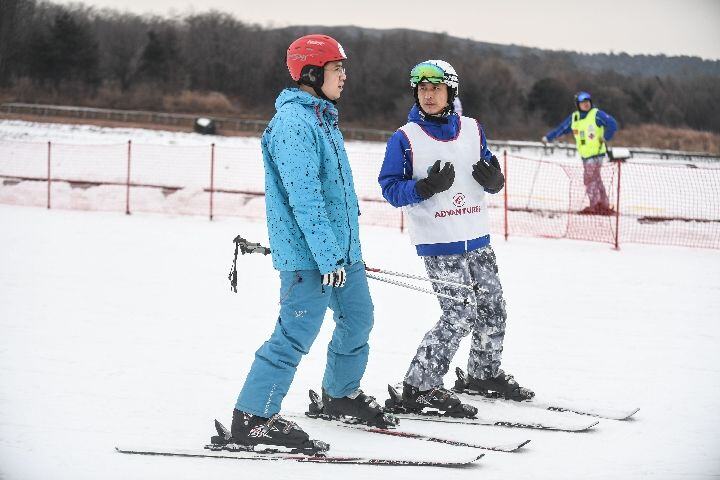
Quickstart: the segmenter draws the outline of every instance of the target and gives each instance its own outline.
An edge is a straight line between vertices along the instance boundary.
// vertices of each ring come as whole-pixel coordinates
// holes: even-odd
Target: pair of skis
[[[476,405],[474,397],[460,399],[470,407],[477,407],[478,414],[471,417],[456,415],[451,415],[430,409],[419,412],[408,412],[403,408],[401,395],[394,386],[389,385],[388,390],[390,398],[386,403],[386,407],[402,420],[450,423],[532,429],[539,430],[547,430],[565,432],[583,432],[589,430],[599,423],[597,420],[590,421],[561,418],[549,420],[533,421],[520,421],[509,419],[505,416],[495,417],[488,415],[482,405]]]
[[[511,404],[520,407],[528,407],[557,412],[567,412],[585,416],[589,416],[601,419],[606,419],[622,421],[627,420],[638,412],[640,408],[622,408],[600,407],[592,405],[585,405],[575,402],[562,401],[557,399],[551,400],[543,400],[542,398],[534,397],[532,399],[519,402],[509,402]],[[481,410],[483,404],[477,405],[477,402],[485,403],[508,402],[495,392],[480,393],[464,388],[467,383],[467,374],[459,367],[455,369],[457,380],[453,391],[457,393],[459,398],[464,401],[474,402]]]
[[[484,455],[458,457],[457,459],[443,460],[386,459],[382,458],[371,458],[346,456],[319,455],[315,456],[278,452],[235,452],[206,450],[150,448],[126,448],[116,447],[116,452],[128,454],[137,454],[159,456],[190,457],[199,458],[219,458],[241,460],[279,461],[292,461],[304,463],[333,464],[369,465],[384,466],[422,466],[456,468],[467,467],[481,459]]]
[[[367,432],[403,438],[413,439],[456,446],[488,450],[502,452],[514,452],[527,444],[531,440],[525,440],[517,443],[499,444],[471,443],[467,442],[406,431],[395,426],[388,428],[379,428],[362,423],[360,420],[353,418],[331,416],[323,412],[323,405],[317,393],[312,390],[309,391],[310,402],[310,406],[308,410],[304,415],[294,414],[287,415],[288,417],[301,418],[307,418],[329,422],[341,427],[360,430]],[[392,414],[396,418],[402,418],[400,415]]]
[[[457,468],[469,466],[481,459],[485,454],[470,455],[466,453],[455,455],[444,454],[442,458],[409,459],[397,458],[371,458],[329,455],[322,452],[312,455],[280,451],[276,449],[255,450],[251,448],[234,445],[224,445],[213,437],[213,442],[201,450],[191,450],[156,448],[126,448],[116,447],[118,453],[210,458],[224,458],[245,460],[292,461],[307,463],[323,463],[389,466],[427,466]],[[515,452],[528,444],[530,440],[526,440],[504,444],[491,444],[475,442],[465,442],[449,438],[427,435],[402,429],[384,429],[368,426],[351,419],[330,417],[321,413],[308,413],[304,415],[294,414],[286,415],[290,417],[304,417],[333,424],[341,428],[353,429],[370,433],[464,447],[500,452]],[[527,423],[479,418],[459,418],[433,414],[422,415],[412,414],[398,414],[399,419],[415,421],[454,423],[536,429],[569,432],[584,432],[594,427],[599,421],[585,422],[567,422]],[[621,410],[617,409],[600,409],[588,407],[578,407],[562,403],[533,401],[518,402],[517,405],[553,411],[571,412],[595,417],[622,420],[630,418],[638,409]],[[219,437],[229,441],[230,435],[226,428],[216,420],[216,428]],[[460,393],[462,399],[473,402],[478,400],[477,396]],[[496,398],[479,397],[482,402],[492,402],[503,401]],[[319,401],[316,392],[310,391],[311,403]],[[317,405],[309,411],[321,412],[323,407]],[[394,387],[388,386],[392,398]]]
[[[230,433],[221,423],[215,420],[215,425],[218,435],[203,449],[189,449],[129,447],[116,447],[116,451],[127,454],[200,458],[217,458],[241,460],[276,461],[292,461],[304,463],[331,464],[369,465],[382,466],[423,466],[456,468],[467,467],[482,458],[485,454],[471,455],[447,455],[442,458],[431,459],[373,458],[329,455],[323,452],[318,452],[314,454],[305,454],[294,451],[281,451],[276,448],[256,449],[226,442],[231,441]],[[351,428],[366,429],[359,426],[343,425]],[[366,431],[375,431],[370,426]]]

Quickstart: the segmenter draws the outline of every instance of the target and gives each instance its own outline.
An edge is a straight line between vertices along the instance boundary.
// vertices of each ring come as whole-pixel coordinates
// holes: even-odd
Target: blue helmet
[[[591,101],[592,103],[592,98],[590,93],[585,91],[579,91],[575,96],[575,103],[579,103],[583,101]]]

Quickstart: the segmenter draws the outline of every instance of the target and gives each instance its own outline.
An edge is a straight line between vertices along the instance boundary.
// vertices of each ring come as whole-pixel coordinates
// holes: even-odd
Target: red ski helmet
[[[287,65],[290,75],[294,81],[312,85],[317,81],[312,78],[302,78],[306,72],[311,73],[310,77],[317,77],[317,72],[307,72],[314,70],[312,67],[317,67],[321,70],[327,62],[344,60],[347,58],[342,46],[334,39],[330,36],[319,34],[311,34],[299,38],[290,45],[287,51]]]

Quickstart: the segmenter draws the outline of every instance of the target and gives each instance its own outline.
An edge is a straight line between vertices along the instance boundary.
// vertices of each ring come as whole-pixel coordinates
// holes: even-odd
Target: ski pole
[[[478,290],[478,284],[469,285],[445,280],[435,279],[398,272],[394,272],[375,268],[366,267],[365,268],[368,273],[367,276],[369,278],[437,296],[461,302],[465,305],[475,305],[475,303],[466,298],[457,297],[440,293],[411,284],[373,275],[373,273],[379,273],[413,279],[454,286],[457,287],[470,289],[474,291]],[[232,267],[228,277],[230,281],[232,291],[237,293],[237,271],[236,264],[238,251],[242,254],[260,253],[266,255],[272,253],[270,249],[254,242],[250,242],[239,235],[234,238],[235,247],[234,258]]]
[[[476,305],[475,303],[467,298],[463,298],[435,292],[435,291],[416,286],[411,284],[375,275],[371,273],[366,274],[367,278],[376,280],[392,284],[410,289],[448,299],[454,300],[463,303],[463,305]]]
[[[267,255],[271,253],[271,249],[264,247],[258,243],[251,242],[237,235],[233,241],[236,245],[236,251],[239,246],[240,251],[243,255],[253,253],[262,253],[263,255]]]
[[[236,265],[238,253],[239,250],[242,255],[256,253],[262,253],[263,255],[267,255],[271,253],[270,249],[262,246],[258,243],[250,242],[238,235],[233,241],[235,244],[234,257],[232,266],[228,276],[231,284],[231,290],[235,293],[237,293],[237,269]]]
[[[379,273],[388,275],[401,277],[441,284],[462,288],[477,290],[477,284],[467,284],[445,280],[436,279],[399,272],[390,271],[381,269],[368,267],[364,267],[368,272]]]

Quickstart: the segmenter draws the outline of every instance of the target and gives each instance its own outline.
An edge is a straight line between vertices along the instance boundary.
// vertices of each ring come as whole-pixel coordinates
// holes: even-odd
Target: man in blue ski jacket
[[[333,309],[336,326],[327,353],[327,362],[322,383],[322,398],[327,414],[349,416],[386,429],[389,419],[372,397],[365,395],[359,388],[366,367],[369,349],[367,341],[375,319],[359,242],[358,202],[342,135],[338,127],[338,113],[334,102],[340,98],[347,77],[342,63],[346,58],[343,48],[337,41],[327,35],[307,35],[291,43],[287,53],[287,67],[298,88],[283,89],[276,101],[276,113],[261,138],[265,176],[267,222],[274,268],[280,271],[280,311],[273,334],[258,350],[235,406],[231,431],[233,442],[253,447],[262,444],[310,453],[327,450],[328,444],[313,440],[297,425],[279,416],[281,403],[289,388],[301,359],[309,350],[319,332],[327,307]]]
[[[500,369],[506,318],[505,304],[494,251],[490,245],[489,222],[485,193],[495,194],[504,187],[504,178],[497,159],[488,148],[483,129],[477,120],[457,115],[453,109],[453,99],[458,95],[459,79],[452,66],[443,60],[428,60],[417,65],[411,70],[410,81],[415,100],[406,124],[395,132],[389,140],[378,180],[384,197],[393,207],[402,207],[407,215],[410,239],[424,262],[429,278],[445,281],[432,283],[442,310],[440,320],[424,336],[404,378],[400,411],[416,412],[430,407],[455,416],[473,416],[478,410],[462,404],[456,395],[443,387],[443,379],[463,337],[473,332],[467,377],[459,378],[455,388],[480,392],[493,391],[515,400],[530,399],[533,394]]]
[[[560,124],[541,139],[544,144],[551,142],[563,135],[572,133],[575,139],[578,151],[583,163],[584,174],[583,179],[590,205],[586,207],[579,213],[595,215],[610,215],[616,212],[610,207],[607,194],[601,178],[601,168],[608,149],[608,143],[613,137],[617,129],[617,122],[611,115],[593,106],[590,93],[582,91],[575,95],[576,111],[572,113]]]

